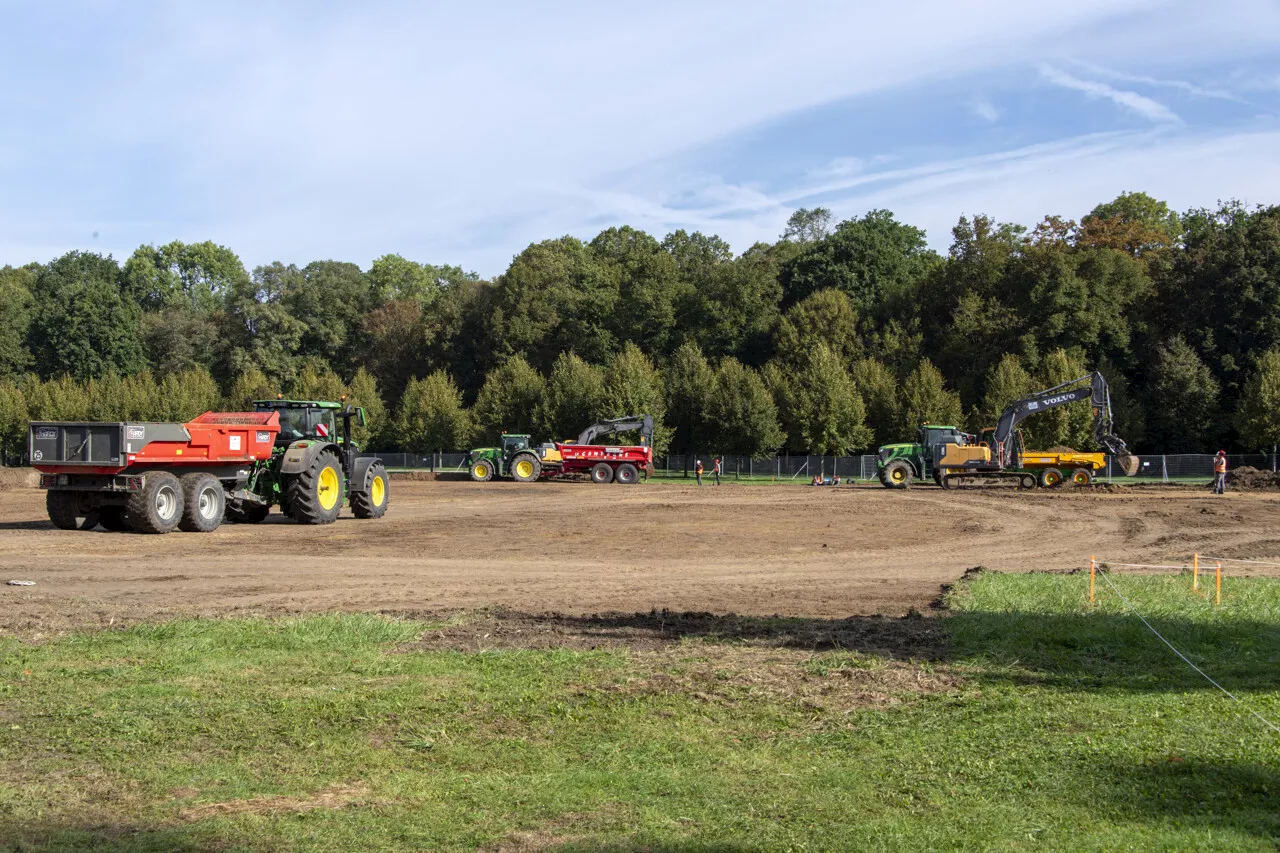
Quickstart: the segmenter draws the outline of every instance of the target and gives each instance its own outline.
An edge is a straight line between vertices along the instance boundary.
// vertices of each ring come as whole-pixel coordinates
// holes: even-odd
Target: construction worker
[[[1215,481],[1215,494],[1225,494],[1225,483],[1227,471],[1227,460],[1225,450],[1220,450],[1216,456],[1214,461]]]
[[[722,462],[719,456],[714,458],[713,465],[713,474],[715,478],[715,483],[718,487],[721,483]]]
[[[702,486],[702,475],[704,470],[703,465],[700,459],[697,459],[695,466],[695,473],[697,485]]]

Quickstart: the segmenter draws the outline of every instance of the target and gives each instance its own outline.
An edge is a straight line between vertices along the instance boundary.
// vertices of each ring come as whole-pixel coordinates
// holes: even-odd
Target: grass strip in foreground
[[[68,636],[39,645],[0,639],[0,850],[670,850],[1169,849],[1270,850],[1280,837],[1280,743],[1176,659],[1115,601],[1088,607],[1081,576],[979,574],[952,591],[943,642],[904,643],[904,631],[938,631],[935,620],[737,620],[731,632],[703,630],[690,620],[662,622],[661,642],[609,641],[608,624],[592,640],[603,648],[520,648],[506,631],[500,648],[486,648],[482,629],[448,649],[456,628],[357,615],[268,620],[187,621]],[[1262,715],[1280,718],[1280,589],[1275,582],[1228,579],[1221,609],[1190,592],[1188,578],[1116,577],[1116,581],[1168,638]]]

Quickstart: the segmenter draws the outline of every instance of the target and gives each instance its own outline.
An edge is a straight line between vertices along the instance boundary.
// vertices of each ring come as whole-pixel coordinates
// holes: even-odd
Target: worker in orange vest
[[[697,459],[695,466],[695,474],[697,483],[700,487],[702,484],[702,475],[704,470],[703,465],[700,459]]]
[[[713,472],[717,486],[721,484],[722,463],[720,457],[714,457],[713,468]]]
[[[1225,450],[1220,450],[1216,456],[1214,462],[1214,469],[1216,477],[1215,486],[1215,494],[1225,494],[1225,481],[1227,470],[1227,460]]]

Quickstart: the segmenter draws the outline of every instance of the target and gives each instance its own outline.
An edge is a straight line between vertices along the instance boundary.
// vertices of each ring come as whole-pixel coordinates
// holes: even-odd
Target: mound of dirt
[[[1060,454],[1074,454],[1080,452],[1075,449],[1067,446],[1059,445],[1048,449],[1047,453]]]
[[[0,467],[0,491],[16,488],[36,488],[39,483],[39,474],[31,468],[6,468]]]
[[[1280,489],[1280,472],[1275,472],[1258,469],[1250,466],[1242,466],[1228,472],[1226,481],[1228,485],[1241,490],[1255,490]],[[1210,488],[1214,484],[1210,482]]]

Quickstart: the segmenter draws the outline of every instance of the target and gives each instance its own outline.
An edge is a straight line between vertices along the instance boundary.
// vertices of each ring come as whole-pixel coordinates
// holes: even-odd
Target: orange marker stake
[[[1198,573],[1199,555],[1194,553],[1193,558],[1193,590],[1198,591]]]
[[[1090,562],[1089,604],[1095,603],[1095,577],[1097,561],[1095,557],[1091,555]]]
[[[1221,602],[1221,561],[1216,564],[1215,582],[1216,590],[1216,606],[1220,606]]]

